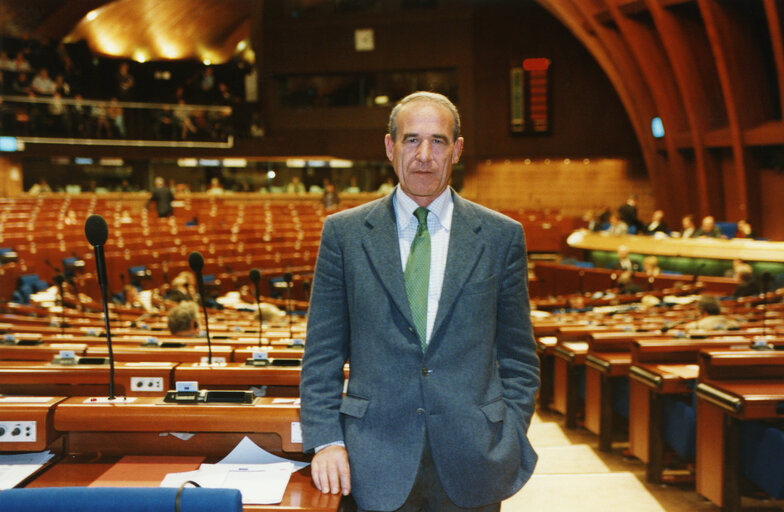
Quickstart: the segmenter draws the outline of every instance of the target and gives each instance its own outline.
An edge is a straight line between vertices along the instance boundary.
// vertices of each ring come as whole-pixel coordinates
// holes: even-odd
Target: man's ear
[[[391,162],[393,161],[394,147],[395,142],[392,138],[391,134],[386,134],[384,140],[387,158]]]
[[[463,149],[464,140],[463,137],[458,137],[455,142],[454,146],[452,162],[454,164],[458,163]]]

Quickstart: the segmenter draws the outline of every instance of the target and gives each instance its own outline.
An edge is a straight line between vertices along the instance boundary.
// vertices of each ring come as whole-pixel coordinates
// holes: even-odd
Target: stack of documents
[[[241,491],[243,504],[276,504],[281,502],[291,474],[307,465],[307,463],[287,460],[267,452],[245,437],[228,456],[216,464],[201,464],[198,470],[168,474],[161,483],[161,487],[180,487],[184,482],[192,481],[205,488],[235,488]]]
[[[13,488],[38,470],[55,455],[48,450],[42,452],[22,453],[6,455],[0,455],[0,490]]]

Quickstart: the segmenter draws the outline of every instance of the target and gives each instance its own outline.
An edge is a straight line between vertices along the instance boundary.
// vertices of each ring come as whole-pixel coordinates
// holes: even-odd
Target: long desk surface
[[[671,238],[659,239],[647,236],[610,236],[606,234],[592,232],[585,230],[580,230],[572,233],[567,239],[567,243],[572,247],[581,249],[607,251],[616,252],[619,246],[624,245],[628,247],[631,252],[660,256],[683,256],[687,257],[731,260],[739,258],[748,261],[784,262],[784,242],[775,242],[744,239],[733,239],[729,240],[706,238]]]
[[[299,407],[292,402],[257,397],[253,404],[179,404],[165,403],[159,398],[137,398],[106,403],[83,397],[73,397],[55,404],[52,423],[54,430],[67,437],[61,457],[27,483],[27,487],[124,485],[129,486],[157,486],[167,473],[196,469],[201,462],[215,462],[224,456],[245,436],[267,450],[287,458],[302,460],[301,443],[298,437]],[[289,510],[323,512],[339,510],[342,502],[341,496],[321,494],[310,481],[309,467],[292,474],[282,502],[277,505],[245,505],[245,511],[272,511]],[[170,432],[188,432],[192,437],[162,435]]]

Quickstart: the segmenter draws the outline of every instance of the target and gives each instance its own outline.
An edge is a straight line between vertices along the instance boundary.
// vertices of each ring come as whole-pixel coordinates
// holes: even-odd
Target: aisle
[[[625,446],[616,442],[611,453],[598,453],[596,436],[583,429],[567,430],[562,426],[563,420],[561,416],[553,413],[536,413],[529,432],[532,443],[539,455],[539,463],[529,483],[518,493],[503,503],[502,512],[693,512],[718,512],[720,509],[698,495],[691,486],[678,487],[646,484],[644,480],[644,465],[636,459],[624,457],[621,451]],[[778,511],[782,508],[757,502],[751,506],[762,505],[748,510],[763,511]]]

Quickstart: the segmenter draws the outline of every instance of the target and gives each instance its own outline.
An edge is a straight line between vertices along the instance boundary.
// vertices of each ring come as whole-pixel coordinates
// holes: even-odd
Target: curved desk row
[[[733,259],[741,259],[753,265],[758,273],[768,271],[774,275],[784,272],[784,242],[777,242],[743,239],[733,239],[729,240],[706,238],[657,238],[649,236],[615,236],[578,229],[567,238],[567,243],[571,247],[588,251],[591,260],[598,266],[605,266],[617,260],[616,253],[619,246],[625,245],[632,254],[631,259],[639,263],[644,255],[654,255],[658,257],[660,266],[663,270],[678,271],[686,274],[721,275],[730,267]]]

